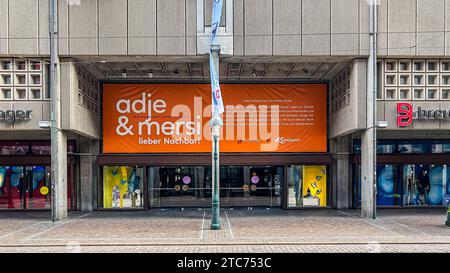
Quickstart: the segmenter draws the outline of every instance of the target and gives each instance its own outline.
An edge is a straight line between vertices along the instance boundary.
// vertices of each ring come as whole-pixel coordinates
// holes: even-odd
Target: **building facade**
[[[62,129],[67,138],[67,206],[73,210],[116,209],[147,209],[165,207],[209,207],[211,203],[211,157],[208,122],[211,112],[209,107],[209,44],[211,0],[59,0],[58,5],[58,22]],[[222,206],[265,206],[289,209],[314,207],[355,208],[361,206],[361,136],[366,129],[367,67],[369,51],[369,8],[367,0],[225,0],[219,34],[220,52],[220,77],[224,101],[227,108],[221,148],[220,196]],[[378,54],[377,120],[389,122],[386,127],[378,129],[377,162],[377,206],[386,207],[444,206],[446,197],[450,192],[450,35],[450,0],[378,0]],[[50,121],[49,57],[49,0],[0,0],[0,210],[48,209],[50,205],[50,130],[39,127],[39,121]]]

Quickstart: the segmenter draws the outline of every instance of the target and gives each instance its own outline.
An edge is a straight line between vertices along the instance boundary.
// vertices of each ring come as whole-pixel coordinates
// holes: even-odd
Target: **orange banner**
[[[103,84],[103,153],[120,153],[211,152],[211,130],[209,123],[211,116],[211,92],[209,84]],[[224,123],[221,134],[220,152],[326,152],[327,148],[326,122],[327,114],[326,84],[221,84],[225,110],[222,116]]]

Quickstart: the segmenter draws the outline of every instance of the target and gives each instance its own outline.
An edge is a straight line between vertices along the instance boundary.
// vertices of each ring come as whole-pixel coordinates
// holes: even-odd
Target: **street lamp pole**
[[[376,220],[377,214],[377,208],[376,210],[377,202],[377,129],[378,125],[377,116],[377,91],[378,87],[377,54],[377,43],[378,21],[378,0],[372,0],[371,5],[372,8],[370,17],[371,17],[370,29],[371,43],[370,49],[371,51],[370,55],[371,61],[369,62],[372,67],[371,72],[369,68],[369,70],[372,74],[372,95],[373,113],[372,111],[373,119],[373,133],[372,137],[373,157],[373,176],[372,193],[373,197],[372,206],[372,218]]]
[[[220,149],[219,147],[221,126],[223,126],[223,122],[218,112],[214,110],[214,106],[212,109],[212,118],[210,122],[212,140],[212,185],[213,183],[212,192],[212,207],[211,230],[218,230],[221,228],[220,221],[220,190],[219,186],[220,182],[220,165],[219,161]],[[209,60],[214,62],[215,72],[219,75],[219,64],[220,45],[211,45],[211,50],[212,58]],[[212,94],[212,107],[214,105],[214,94]]]

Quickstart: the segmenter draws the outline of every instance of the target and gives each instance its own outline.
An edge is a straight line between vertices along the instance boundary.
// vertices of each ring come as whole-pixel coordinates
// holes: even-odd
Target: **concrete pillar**
[[[377,114],[376,109],[377,73],[377,48],[376,44],[377,40],[377,11],[376,0],[371,0],[369,7],[369,49],[369,56],[367,66],[367,75],[366,120],[366,130],[364,130],[362,134],[361,153],[361,173],[362,177],[361,184],[361,217],[376,219],[376,134],[376,127],[377,123],[376,118]]]
[[[95,208],[96,198],[95,191],[97,183],[101,183],[98,180],[96,159],[96,155],[98,150],[96,150],[97,144],[96,146],[97,141],[85,138],[81,138],[79,142],[79,154],[80,158],[79,162],[80,174],[80,195],[80,211],[91,211]]]
[[[52,200],[52,206],[51,215],[52,221],[61,221],[67,218],[67,138],[66,134],[62,129],[61,123],[62,117],[61,105],[60,66],[60,59],[58,55],[58,46],[57,17],[58,6],[56,0],[50,1],[49,19],[50,43],[51,62],[50,69],[51,108],[51,160],[52,182],[51,194]]]
[[[376,207],[375,200],[376,187],[374,163],[374,144],[373,139],[374,129],[367,129],[362,133],[361,146],[361,212],[361,216],[367,218],[375,218],[375,205]]]
[[[67,194],[67,136],[63,131],[59,130],[55,135],[55,139],[52,143],[53,152],[56,156],[52,158],[52,179],[54,180],[52,192],[53,203],[52,218],[55,221],[61,221],[67,218],[67,203],[68,201]]]
[[[351,148],[351,136],[344,136],[331,139],[331,148],[333,156],[333,191],[334,207],[337,209],[349,209],[351,202],[352,177],[351,176],[351,158],[350,154]]]

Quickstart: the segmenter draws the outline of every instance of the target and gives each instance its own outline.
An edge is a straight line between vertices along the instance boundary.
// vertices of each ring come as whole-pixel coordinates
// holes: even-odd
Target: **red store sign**
[[[424,120],[437,119],[441,120],[450,119],[450,110],[434,109],[422,109],[422,107],[418,107],[418,109],[414,111],[412,104],[403,102],[397,104],[397,126],[401,127],[405,127],[411,125],[414,120]]]

